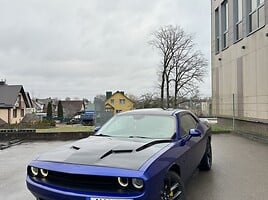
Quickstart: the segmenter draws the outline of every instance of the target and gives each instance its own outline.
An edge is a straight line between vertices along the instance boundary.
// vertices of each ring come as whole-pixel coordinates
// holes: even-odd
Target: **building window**
[[[228,1],[226,0],[222,3],[221,8],[221,16],[222,32],[222,49],[226,48],[228,45]]]
[[[110,102],[113,106],[114,104],[114,99],[111,99]]]
[[[235,29],[234,33],[235,35],[234,37],[235,41],[236,41],[242,38],[242,27],[243,11],[243,0],[235,0],[234,3],[234,25]]]
[[[218,7],[215,11],[215,48],[216,54],[219,53],[220,49],[220,39],[219,32],[220,34],[219,26],[220,22],[219,24],[219,10]]]
[[[21,112],[21,117],[24,117],[24,109],[22,109]]]
[[[249,17],[249,32],[251,32],[265,25],[265,13],[264,4],[264,0],[251,0],[249,6],[250,10]]]
[[[180,136],[183,137],[187,136],[189,133],[190,129],[195,129],[197,127],[197,123],[195,119],[190,115],[188,114],[184,114],[186,115],[181,116],[180,121]]]
[[[118,113],[122,112],[122,110],[116,110],[116,113]]]
[[[17,118],[17,109],[13,109],[13,118]]]
[[[125,104],[125,99],[120,99],[119,102],[121,104]]]

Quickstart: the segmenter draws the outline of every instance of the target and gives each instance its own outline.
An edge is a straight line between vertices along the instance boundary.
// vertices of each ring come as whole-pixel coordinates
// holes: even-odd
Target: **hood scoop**
[[[172,140],[168,139],[166,140],[156,140],[145,144],[141,146],[134,150],[130,149],[122,150],[111,150],[107,152],[100,157],[100,159],[102,159],[112,154],[128,153],[132,153],[134,151],[138,152],[148,148],[157,144],[166,143],[172,142]]]
[[[112,154],[125,153],[130,153],[134,151],[132,150],[111,150],[107,152],[100,157],[100,159],[102,159]]]

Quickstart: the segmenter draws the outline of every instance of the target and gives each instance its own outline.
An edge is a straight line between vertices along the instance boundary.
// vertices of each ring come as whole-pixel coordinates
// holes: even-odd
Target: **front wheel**
[[[185,192],[184,185],[180,177],[175,172],[171,171],[169,171],[166,176],[164,180],[164,186],[162,190],[161,191],[161,195],[160,200],[185,200]]]

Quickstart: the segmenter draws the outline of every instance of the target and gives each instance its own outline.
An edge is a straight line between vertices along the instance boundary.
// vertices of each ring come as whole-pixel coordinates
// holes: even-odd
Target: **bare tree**
[[[99,99],[105,102],[106,98],[106,96],[102,94],[99,94],[94,97],[98,99]]]
[[[180,47],[180,41],[184,38],[183,33],[184,33],[180,27],[166,26],[168,27],[161,27],[160,30],[155,32],[154,35],[154,39],[149,43],[152,45],[160,51],[160,55],[162,56],[160,76],[161,76],[161,85],[160,83],[161,92],[160,96],[161,100],[161,106],[164,107],[164,96],[165,84],[167,87],[166,86],[167,96],[167,104],[169,104],[169,84],[167,83],[169,79],[168,78],[170,71],[169,66],[170,68],[170,63],[172,59]]]
[[[147,93],[140,96],[140,108],[152,108],[159,107],[160,105],[160,101],[159,96],[155,93]]]
[[[180,56],[176,56],[172,59],[174,59],[174,64],[173,77],[170,77],[171,79],[174,83],[174,98],[173,107],[177,107],[179,102],[178,101],[178,97],[183,97],[191,95],[195,95],[199,87],[199,83],[203,81],[203,78],[206,73],[206,68],[208,64],[206,59],[204,58],[202,53],[197,51],[193,53],[193,50],[189,49],[191,51],[186,51],[182,54]]]
[[[174,94],[173,107],[177,107],[178,103],[178,97],[183,97],[188,94],[194,91],[198,88],[198,82],[202,81],[204,76],[206,72],[207,62],[202,53],[194,50],[195,46],[194,47],[193,39],[191,35],[186,33],[183,29],[178,26],[167,26],[154,33],[154,38],[150,43],[159,50],[162,57],[160,73],[160,77],[161,85],[160,83],[161,95],[161,103],[162,107],[166,107],[170,107],[170,100],[172,95],[170,95],[171,90],[173,87]],[[164,97],[166,93],[166,106],[164,104]]]

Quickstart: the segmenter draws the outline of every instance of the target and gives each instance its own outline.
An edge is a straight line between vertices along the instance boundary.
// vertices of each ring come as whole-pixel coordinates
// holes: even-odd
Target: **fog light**
[[[48,170],[44,169],[41,169],[40,171],[42,176],[45,177],[49,176],[48,175]]]
[[[128,178],[118,177],[118,183],[123,187],[127,187],[128,185]]]
[[[133,178],[132,181],[133,186],[138,189],[142,189],[144,186],[144,181],[141,179],[137,178]]]
[[[38,168],[34,167],[30,167],[32,175],[35,176],[37,176],[39,171]]]

